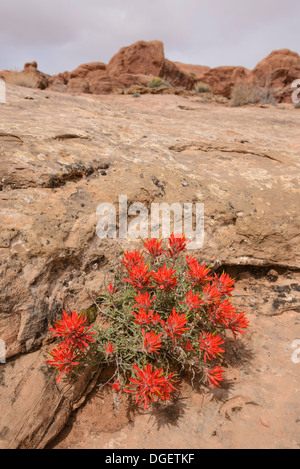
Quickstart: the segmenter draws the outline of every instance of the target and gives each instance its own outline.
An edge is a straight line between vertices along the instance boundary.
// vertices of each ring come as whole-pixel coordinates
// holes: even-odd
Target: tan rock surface
[[[89,307],[112,274],[111,270],[126,244],[125,240],[99,240],[95,231],[97,222],[96,209],[101,201],[117,203],[119,194],[128,195],[128,201],[161,202],[203,202],[205,206],[205,243],[198,255],[208,262],[218,260],[222,266],[239,266],[239,274],[246,273],[257,288],[254,304],[247,297],[242,307],[256,317],[251,336],[254,356],[275,329],[280,331],[281,318],[289,318],[285,337],[279,334],[276,340],[280,350],[290,348],[290,340],[300,337],[299,323],[291,323],[298,317],[299,227],[299,134],[300,112],[289,105],[263,109],[255,107],[235,108],[203,103],[194,97],[187,98],[171,95],[155,96],[146,94],[135,100],[131,95],[111,96],[69,95],[48,91],[31,90],[7,85],[7,104],[1,107],[0,142],[1,153],[0,168],[0,274],[1,282],[0,305],[0,338],[6,342],[8,363],[0,366],[4,381],[12,387],[0,389],[6,403],[13,386],[13,364],[22,366],[25,377],[35,353],[38,358],[34,373],[40,376],[39,390],[44,389],[39,346],[47,347],[49,324],[63,308],[82,309]],[[44,412],[37,442],[25,417],[31,408],[31,401],[23,398],[15,388],[19,422],[23,421],[22,438],[16,437],[21,427],[10,428],[14,413],[9,410],[1,421],[0,435],[8,427],[10,446],[25,444],[34,447],[40,445],[55,412],[56,403],[49,414]],[[277,291],[279,303],[269,302],[267,310],[253,271],[255,265],[265,275],[264,268],[283,269],[281,276],[290,275],[290,293]],[[272,370],[265,369],[268,385],[261,389],[260,375],[252,374],[250,378],[243,381],[243,396],[261,392],[262,407],[272,386]],[[298,410],[294,392],[299,383],[299,372],[290,383],[291,401]],[[272,390],[282,398],[285,375],[283,371],[282,386],[275,383]],[[290,358],[283,354],[281,363],[291,370]],[[260,326],[262,306],[269,318]],[[283,315],[287,305],[292,317]],[[270,354],[275,357],[275,348],[270,348]],[[269,421],[269,412],[261,418]],[[16,354],[32,352],[19,358]],[[61,428],[58,424],[51,437]]]
[[[92,388],[99,374],[97,369],[88,369],[84,372],[79,380],[67,381],[63,379],[58,386],[54,375],[45,362],[49,357],[45,350],[24,355],[15,360],[11,361],[5,365],[1,365],[0,371],[1,375],[1,398],[0,402],[1,418],[0,449],[17,449],[43,448],[65,425],[72,411],[82,404],[85,396]]]

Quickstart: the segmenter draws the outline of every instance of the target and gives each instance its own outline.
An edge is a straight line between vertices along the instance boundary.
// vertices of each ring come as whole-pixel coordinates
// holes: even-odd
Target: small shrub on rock
[[[275,99],[272,91],[267,87],[263,87],[250,85],[244,82],[239,82],[233,87],[231,97],[231,102],[233,106],[241,106],[249,104],[265,104],[276,105],[277,103]]]
[[[149,88],[156,88],[161,86],[165,83],[164,82],[161,77],[157,77],[153,78],[151,82],[148,85]]]
[[[237,311],[232,302],[232,296],[235,280],[225,273],[217,275],[209,267],[194,256],[185,253],[188,242],[184,235],[171,235],[166,246],[160,238],[143,240],[143,250],[126,251],[116,271],[114,284],[110,284],[107,292],[96,303],[99,313],[97,326],[92,327],[87,324],[87,316],[64,312],[62,319],[50,328],[54,336],[59,338],[60,342],[54,350],[48,364],[59,371],[58,382],[64,373],[68,374],[85,364],[97,364],[114,366],[115,372],[111,385],[114,393],[124,392],[134,395],[137,404],[143,405],[144,409],[154,400],[168,401],[178,389],[180,371],[185,370],[197,375],[212,388],[220,386],[223,379],[222,356],[225,352],[225,339],[227,331],[231,331],[235,339],[240,334],[244,334],[249,323],[244,312]]]
[[[203,82],[200,81],[196,83],[194,88],[197,93],[204,93],[211,92],[211,86]]]

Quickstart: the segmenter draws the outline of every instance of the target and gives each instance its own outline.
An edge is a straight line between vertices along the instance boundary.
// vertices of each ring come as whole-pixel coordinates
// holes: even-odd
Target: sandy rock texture
[[[1,365],[0,371],[1,375],[1,416],[0,449],[26,449],[31,448],[42,449],[56,436],[59,429],[63,429],[71,414],[75,410],[84,402],[86,396],[93,388],[101,371],[96,368],[85,369],[80,380],[64,380],[57,384],[52,372],[45,362],[49,357],[48,353],[53,347],[48,347],[32,353],[23,355],[14,360],[9,361],[5,366]]]
[[[234,108],[205,102],[194,97],[144,95],[136,99],[129,95],[72,95],[46,90],[33,90],[7,85],[7,104],[1,106],[0,137],[1,158],[0,163],[0,337],[7,345],[7,364],[1,364],[0,437],[2,447],[41,447],[50,442],[67,421],[75,402],[85,398],[90,382],[95,379],[88,372],[73,385],[78,390],[66,400],[63,390],[57,389],[53,373],[45,370],[45,353],[50,347],[48,329],[50,323],[65,309],[86,310],[111,279],[113,268],[128,244],[126,240],[101,240],[96,236],[97,206],[104,201],[118,205],[118,195],[127,195],[129,204],[142,201],[150,209],[152,202],[205,203],[205,246],[196,254],[209,263],[217,260],[221,268],[236,269],[241,287],[240,305],[253,317],[253,326],[247,339],[252,350],[250,368],[242,358],[232,369],[240,369],[243,378],[236,388],[234,382],[229,396],[250,396],[264,411],[260,415],[263,420],[271,420],[272,406],[268,404],[270,395],[277,402],[279,415],[289,405],[290,436],[286,433],[286,445],[300,443],[298,425],[291,424],[299,417],[299,365],[290,361],[292,341],[300,337],[299,318],[299,232],[299,192],[300,112],[291,106]],[[226,446],[232,433],[243,443],[249,432],[230,425],[227,437],[217,443]],[[33,410],[40,416],[35,427],[27,417]],[[271,365],[266,366],[264,354],[270,354]],[[44,396],[37,405],[33,394]],[[221,398],[222,404],[228,401],[226,392]],[[264,372],[255,372],[256,363]],[[280,378],[274,380],[274,373],[281,373]],[[193,426],[196,435],[201,427]],[[41,410],[48,401],[48,410]],[[190,415],[183,413],[183,421]],[[68,409],[61,412],[62,404]]]

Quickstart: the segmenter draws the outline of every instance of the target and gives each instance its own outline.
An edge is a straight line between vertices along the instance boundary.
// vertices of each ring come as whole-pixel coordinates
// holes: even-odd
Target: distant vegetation
[[[8,73],[5,77],[6,83],[29,88],[36,88],[38,85],[38,77],[35,73],[31,72],[18,71],[14,70]]]
[[[272,90],[267,87],[262,87],[255,85],[250,85],[244,82],[241,82],[236,84],[233,88],[231,98],[231,104],[234,106],[240,106],[250,104],[267,104],[276,105],[277,103],[272,92]]]
[[[151,82],[148,85],[149,88],[155,88],[163,85],[164,83],[164,81],[159,77],[155,77],[157,78],[153,78]]]
[[[202,93],[211,92],[211,86],[203,82],[200,81],[196,83],[194,88],[197,93]]]

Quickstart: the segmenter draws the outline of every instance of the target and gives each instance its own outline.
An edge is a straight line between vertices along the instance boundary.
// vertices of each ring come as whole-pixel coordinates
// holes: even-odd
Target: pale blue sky
[[[91,61],[100,61],[107,62],[121,48],[139,40],[163,40],[165,47],[165,54],[168,59],[188,63],[213,66],[226,65],[239,65],[252,68],[274,49],[287,48],[300,53],[300,0],[114,0],[0,0],[0,69],[21,68],[25,62],[36,60],[41,71],[52,74],[74,69],[80,64]]]

